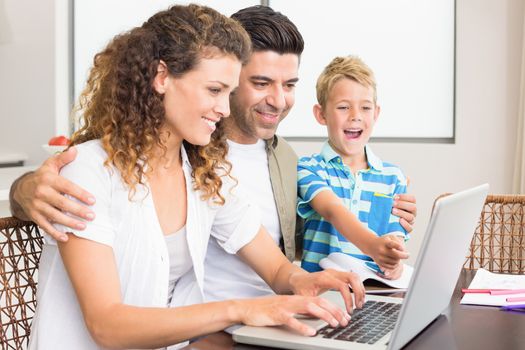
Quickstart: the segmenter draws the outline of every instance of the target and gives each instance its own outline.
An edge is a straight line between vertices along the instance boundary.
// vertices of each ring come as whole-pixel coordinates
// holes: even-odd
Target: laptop
[[[381,296],[367,295],[365,306],[362,310],[355,309],[348,327],[331,328],[324,320],[301,318],[300,321],[307,323],[317,330],[317,335],[312,337],[302,336],[284,327],[259,327],[243,326],[233,331],[233,338],[236,342],[249,344],[291,349],[399,349],[405,345],[438,317],[448,306],[452,295],[481,212],[489,188],[488,183],[480,186],[441,198],[436,202],[415,266],[413,275],[404,299]],[[321,295],[344,308],[344,303],[339,293],[334,291],[330,291]]]

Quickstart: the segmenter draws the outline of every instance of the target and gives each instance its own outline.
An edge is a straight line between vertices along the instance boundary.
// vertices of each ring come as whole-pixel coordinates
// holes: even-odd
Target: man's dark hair
[[[274,51],[280,54],[290,53],[299,55],[300,56],[304,48],[304,42],[302,36],[295,25],[284,15],[266,6],[257,5],[240,10],[230,17],[241,23],[241,24],[248,33],[251,39],[253,51]]]

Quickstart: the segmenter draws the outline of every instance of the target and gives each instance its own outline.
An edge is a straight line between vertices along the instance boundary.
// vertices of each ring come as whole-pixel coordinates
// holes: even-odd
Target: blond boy
[[[298,164],[298,214],[305,219],[302,267],[309,271],[320,271],[319,260],[333,252],[342,252],[367,261],[374,260],[387,278],[397,279],[403,271],[400,260],[408,257],[403,244],[408,235],[399,222],[399,218],[391,214],[393,202],[398,194],[406,193],[406,178],[398,167],[381,161],[371,150],[368,142],[380,110],[377,101],[376,83],[373,72],[362,60],[354,56],[335,58],[324,70],[318,79],[316,87],[318,103],[313,109],[316,120],[327,127],[329,140],[325,143],[320,154],[301,158]]]

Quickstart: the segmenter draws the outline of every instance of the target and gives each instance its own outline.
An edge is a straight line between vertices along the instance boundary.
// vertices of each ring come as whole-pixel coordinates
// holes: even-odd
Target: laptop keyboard
[[[347,327],[343,327],[333,328],[328,325],[318,331],[318,334],[323,335],[323,338],[327,338],[363,343],[373,344],[383,337],[394,328],[402,304],[375,301],[366,301],[362,309],[355,309],[350,322]]]

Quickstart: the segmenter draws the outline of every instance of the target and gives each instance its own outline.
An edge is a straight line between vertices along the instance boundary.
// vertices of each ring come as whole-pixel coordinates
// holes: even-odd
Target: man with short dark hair
[[[285,140],[275,135],[279,123],[287,116],[295,101],[295,86],[298,80],[299,59],[304,47],[303,39],[296,27],[287,17],[265,6],[254,6],[243,9],[232,15],[247,31],[252,41],[252,54],[248,62],[242,67],[238,87],[231,96],[230,101],[231,116],[223,120],[229,145],[228,159],[232,164],[232,176],[238,179],[239,186],[249,193],[253,203],[258,205],[262,213],[262,222],[276,244],[280,246],[291,261],[295,258],[297,248],[295,239],[296,217],[295,210],[297,194],[296,177],[297,156]],[[260,296],[272,293],[270,287],[247,265],[237,257],[226,253],[215,240],[211,238],[208,248],[205,264],[205,294],[210,301]]]

